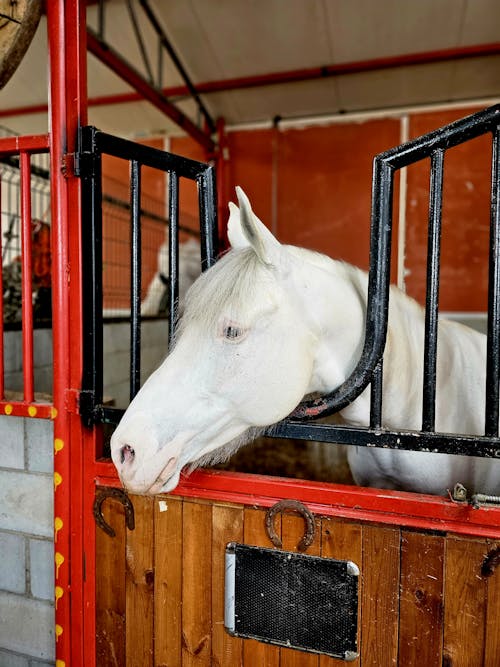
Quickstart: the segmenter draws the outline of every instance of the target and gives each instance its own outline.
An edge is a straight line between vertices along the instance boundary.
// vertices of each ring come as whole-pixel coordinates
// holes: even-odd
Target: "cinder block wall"
[[[0,416],[0,667],[44,667],[54,664],[55,654],[54,625],[53,522],[53,423],[47,420]]]
[[[50,420],[31,419],[0,415],[0,667],[46,667],[54,664],[55,655],[54,622],[53,490],[53,424]],[[121,407],[126,407],[129,401],[129,326],[126,322],[105,325],[104,336],[105,381],[104,394]],[[168,333],[166,320],[143,321],[142,334],[142,376],[143,380],[158,366],[166,354]],[[35,363],[35,388],[37,392],[52,394],[52,330],[39,329],[34,331]],[[21,334],[18,330],[5,333],[5,384],[7,389],[18,391],[22,390],[22,361]]]

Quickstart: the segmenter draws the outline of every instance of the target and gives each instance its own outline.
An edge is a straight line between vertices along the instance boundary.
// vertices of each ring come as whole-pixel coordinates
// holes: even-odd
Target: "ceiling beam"
[[[199,94],[207,94],[311,80],[329,77],[384,70],[417,65],[430,64],[481,57],[500,55],[500,42],[490,43],[417,53],[336,64],[319,67],[279,72],[197,83],[195,87]],[[139,92],[129,92],[110,95],[89,97],[88,102],[89,106],[102,106],[142,101],[145,96]],[[0,110],[0,117],[45,112],[48,105],[41,104]],[[186,85],[165,88],[161,91],[164,97],[172,98],[188,96],[190,92]]]
[[[209,152],[214,152],[215,145],[210,136],[194,124],[188,117],[169,101],[164,93],[153,86],[134,69],[113,49],[107,44],[101,41],[93,31],[87,28],[87,49],[91,53],[136,91],[140,99],[146,99],[166,115],[189,135]]]

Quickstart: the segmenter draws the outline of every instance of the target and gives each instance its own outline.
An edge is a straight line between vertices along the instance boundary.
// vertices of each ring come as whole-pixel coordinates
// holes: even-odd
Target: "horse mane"
[[[177,339],[189,325],[194,325],[205,332],[215,332],[222,312],[226,314],[229,319],[232,312],[244,324],[246,316],[250,314],[252,299],[247,298],[254,293],[256,282],[270,280],[272,269],[261,262],[252,248],[231,249],[212,267],[201,275],[188,291],[186,298],[185,310],[176,333]]]

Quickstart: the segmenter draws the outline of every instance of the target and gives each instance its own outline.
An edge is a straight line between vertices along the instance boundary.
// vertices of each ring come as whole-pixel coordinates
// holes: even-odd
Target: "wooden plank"
[[[126,607],[125,584],[125,515],[123,505],[108,498],[102,505],[102,514],[108,524],[115,530],[116,536],[112,538],[96,526],[96,665],[103,667],[120,667],[125,664],[125,617]]]
[[[359,568],[362,575],[362,525],[324,517],[322,521],[322,535],[321,556],[328,558],[334,558],[338,560],[349,560],[355,563]],[[345,667],[346,663],[342,660],[338,660],[327,656],[321,656],[320,661],[320,667]],[[362,577],[360,577],[359,585],[358,622],[358,628],[360,628],[361,622],[361,607]],[[360,667],[360,660],[358,659],[348,663],[354,667]],[[358,652],[360,649],[360,634],[358,630]]]
[[[445,615],[443,664],[455,667],[477,667],[483,665],[486,627],[487,583],[481,575],[481,565],[488,550],[486,541],[448,537],[446,541],[445,570]]]
[[[406,531],[402,534],[401,558],[400,599],[399,653],[399,665],[442,665],[444,562],[445,537]]]
[[[486,631],[485,652],[484,667],[498,667],[500,664],[500,563],[493,574],[487,578],[487,608]],[[488,552],[500,548],[500,542],[488,542]]]
[[[365,667],[389,667],[397,664],[398,644],[398,613],[400,546],[400,531],[396,528],[365,525],[363,529],[362,547],[363,551],[362,562],[361,629],[361,664]]]
[[[134,506],[135,516],[135,529],[127,532],[126,557],[126,658],[125,666],[130,667],[153,667],[153,608],[154,580],[153,557],[153,498],[141,496],[130,496]]]
[[[278,647],[273,646],[253,640],[248,639],[243,641],[243,665],[246,667],[279,667],[280,663],[280,652]],[[249,509],[245,509],[244,516],[244,542],[251,545],[270,547],[273,546],[268,537],[264,526],[265,510]],[[281,535],[281,518],[278,516],[275,523],[277,535]]]
[[[182,499],[173,497],[157,497],[154,501],[154,521],[155,543],[154,555],[155,573],[154,628],[154,643],[155,665],[181,665],[182,641],[182,534],[183,505]]]
[[[299,516],[284,514],[282,517],[282,541],[284,550],[295,552],[297,551],[297,546],[304,534],[304,520]],[[319,667],[319,656],[315,654],[285,648],[280,649],[281,657],[281,667]],[[317,518],[315,522],[316,528],[314,540],[306,553],[312,555],[319,555],[321,546],[321,521]]]
[[[226,545],[232,541],[241,543],[243,539],[243,506],[214,505],[212,513],[212,663],[213,667],[239,667],[242,663],[242,654],[243,648],[241,639],[231,637],[224,629],[225,555]]]
[[[182,638],[182,667],[210,667],[211,657],[211,581],[212,533],[212,505],[201,502],[194,502],[185,500],[183,511],[183,527],[182,622],[183,627]]]

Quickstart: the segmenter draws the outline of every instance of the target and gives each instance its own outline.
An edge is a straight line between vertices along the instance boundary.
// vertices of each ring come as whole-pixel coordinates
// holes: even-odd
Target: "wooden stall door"
[[[272,547],[264,527],[265,509],[196,499],[160,496],[153,499],[133,496],[136,530],[126,530],[122,506],[109,498],[104,505],[105,518],[117,533],[114,539],[97,529],[97,666],[106,667],[340,667],[344,661],[228,636],[224,629],[224,552],[230,541]],[[355,562],[361,570],[358,618],[358,658],[351,664],[357,667],[500,667],[500,571],[487,578],[480,573],[485,556],[499,545],[490,540],[408,530],[395,526],[370,525],[338,518],[316,516],[316,537],[308,553]],[[303,521],[287,514],[276,522],[286,550],[294,551],[302,533]]]

